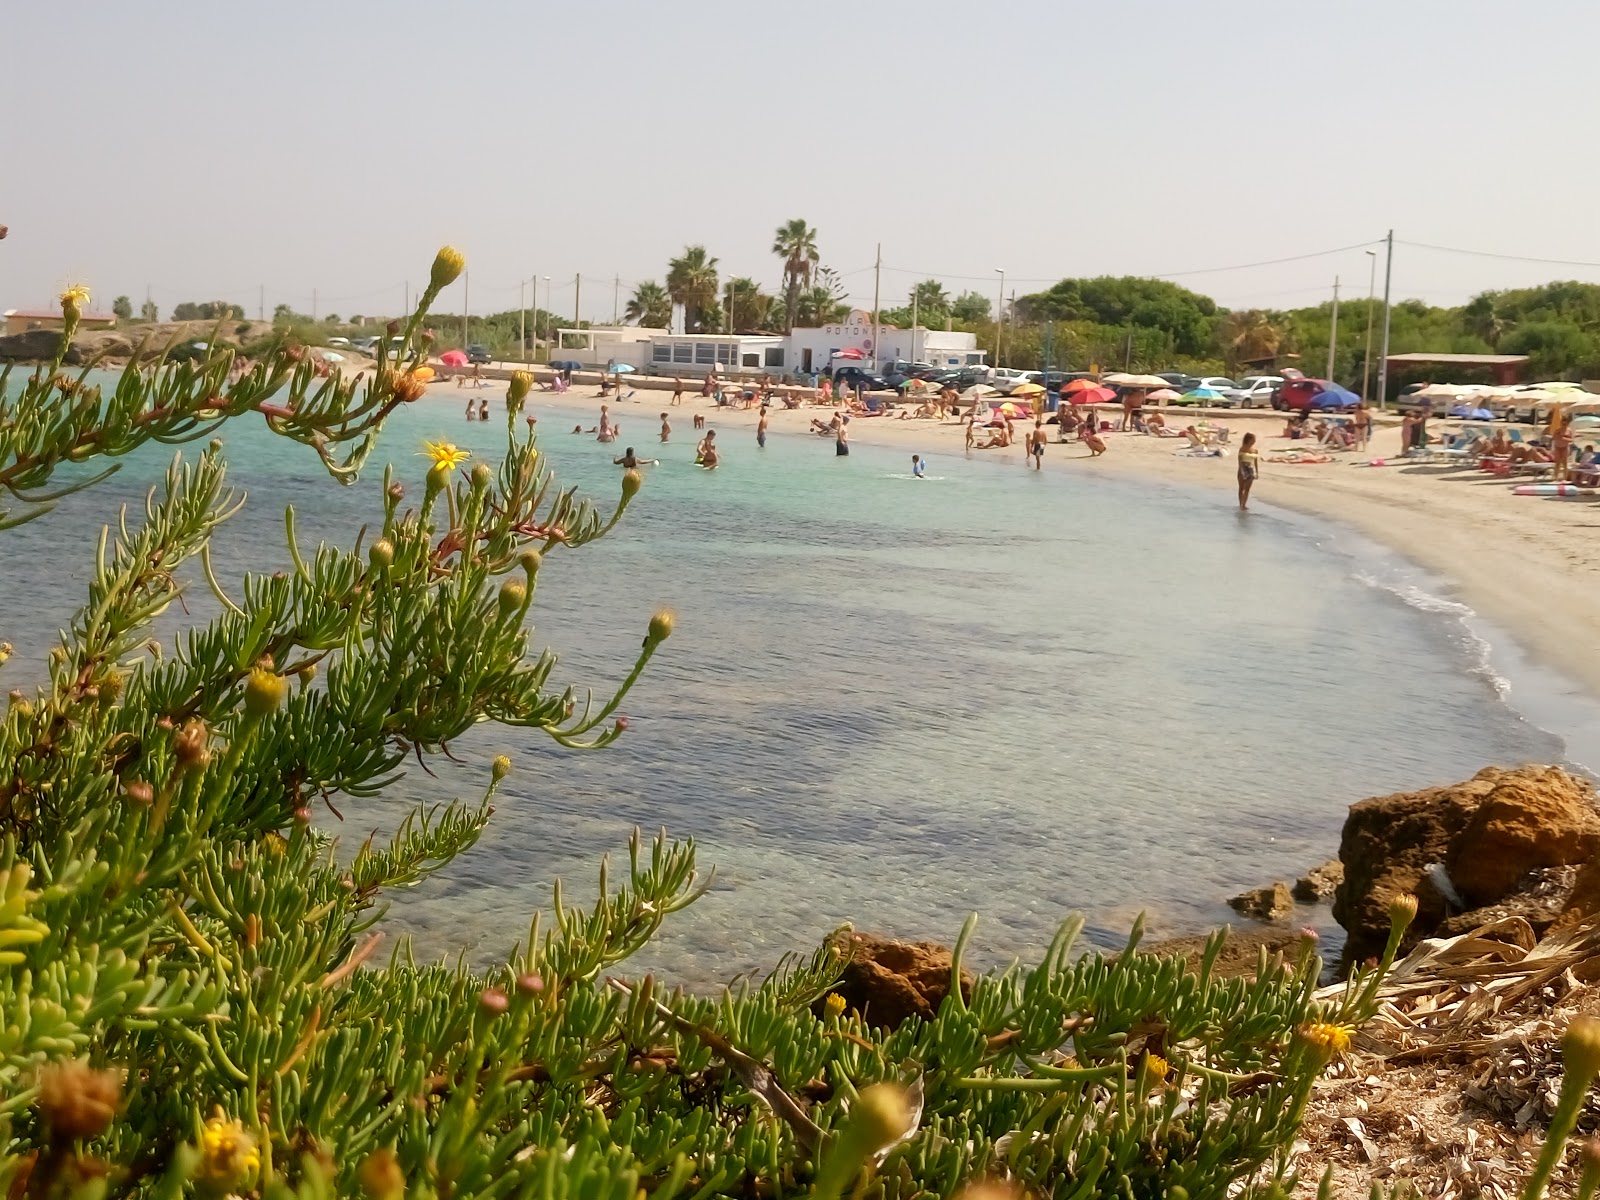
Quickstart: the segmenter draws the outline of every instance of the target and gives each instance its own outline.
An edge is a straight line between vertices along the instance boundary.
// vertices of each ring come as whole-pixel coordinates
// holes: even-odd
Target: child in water
[[[665,443],[669,441],[671,431],[667,413],[663,412],[661,416],[660,442]]]
[[[924,471],[924,465],[919,455],[914,454],[911,459],[912,465],[912,474],[914,478],[919,479],[925,478]]]

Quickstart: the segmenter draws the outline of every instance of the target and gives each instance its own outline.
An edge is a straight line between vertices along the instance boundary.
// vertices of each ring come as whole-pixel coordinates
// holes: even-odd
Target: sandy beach
[[[1455,598],[1512,633],[1536,660],[1558,669],[1600,696],[1600,606],[1589,592],[1600,583],[1600,542],[1593,501],[1514,497],[1508,483],[1469,466],[1416,464],[1396,467],[1355,467],[1353,463],[1398,452],[1399,427],[1381,424],[1367,453],[1339,455],[1332,463],[1293,465],[1267,461],[1298,444],[1281,437],[1283,414],[1249,410],[1213,419],[1231,428],[1233,443],[1251,429],[1261,438],[1264,462],[1251,504],[1281,507],[1346,524],[1456,585]],[[1042,469],[1141,478],[1200,489],[1216,497],[1218,519],[1235,519],[1236,459],[1178,457],[1179,439],[1116,433],[1106,435],[1108,453],[1093,459],[1080,444],[1050,442]],[[1030,471],[1022,446],[983,451],[964,450],[964,427],[955,421],[902,420],[886,417],[852,419],[849,436],[854,444],[899,447],[938,460],[943,471],[951,460],[988,458]],[[706,413],[708,427],[722,431],[723,455],[744,453],[759,415],[754,410],[718,409],[693,390],[672,414],[685,435],[695,412]],[[608,401],[623,424],[643,427],[626,439],[644,448],[654,442],[655,415],[667,407],[671,392],[638,388],[631,398]],[[776,408],[769,413],[771,430],[802,434],[829,410],[808,405],[795,410]],[[560,397],[536,390],[530,403],[600,409],[594,385],[576,384]],[[442,384],[431,390],[443,403],[459,403],[460,389]],[[1178,429],[1196,417],[1173,409],[1168,422]]]

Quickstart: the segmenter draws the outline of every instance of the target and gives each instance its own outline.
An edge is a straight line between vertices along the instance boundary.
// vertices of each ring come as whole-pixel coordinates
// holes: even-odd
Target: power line
[[[1600,262],[1572,260],[1516,255],[1442,246],[1431,244],[1405,241],[1396,238],[1396,244],[1414,248],[1418,248],[1432,251],[1508,261],[1522,262],[1552,265],[1600,268]]]
[[[1313,252],[1227,266],[1162,273],[1140,273],[1137,278],[1168,279],[1257,268],[1330,256],[1368,247],[1378,244],[1379,239]],[[971,282],[992,282],[992,275],[969,276],[892,267],[886,265],[883,270],[932,278],[956,280]],[[1065,277],[1060,275],[1045,277],[1007,276],[1018,283],[1054,283]]]

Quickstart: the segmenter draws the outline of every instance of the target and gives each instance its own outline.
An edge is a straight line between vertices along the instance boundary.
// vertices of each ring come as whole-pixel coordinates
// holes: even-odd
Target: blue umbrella
[[[633,373],[636,368],[630,364],[624,363],[614,363],[607,368],[609,372],[614,374]]]
[[[1321,392],[1311,398],[1307,409],[1314,411],[1340,410],[1353,407],[1360,403],[1360,397],[1346,388],[1331,382],[1325,382]]]
[[[1208,387],[1198,387],[1183,394],[1179,399],[1204,403],[1208,403],[1224,399],[1222,394]]]

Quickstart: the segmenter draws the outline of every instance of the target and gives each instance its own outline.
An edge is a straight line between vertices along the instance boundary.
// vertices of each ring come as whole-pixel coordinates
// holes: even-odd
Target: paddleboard
[[[1572,498],[1600,495],[1600,488],[1590,488],[1568,483],[1517,484],[1512,490],[1513,495],[1522,496]]]

